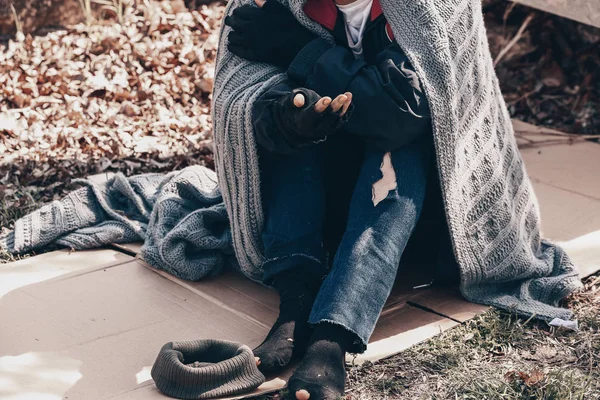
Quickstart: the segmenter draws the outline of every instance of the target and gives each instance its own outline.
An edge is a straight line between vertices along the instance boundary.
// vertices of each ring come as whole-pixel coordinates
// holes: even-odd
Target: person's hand
[[[315,38],[316,36],[298,22],[290,10],[276,0],[255,0],[256,6],[249,4],[234,9],[231,15],[225,18],[224,23],[233,29],[228,36],[228,49],[237,56],[253,61],[264,62],[274,64],[286,69],[304,46]]]
[[[337,133],[349,119],[352,111],[352,94],[348,92],[339,95],[335,98],[319,96],[316,92],[305,88],[297,88],[279,102],[278,117],[282,132],[287,136],[288,141],[295,145],[318,142],[324,140],[327,136]]]

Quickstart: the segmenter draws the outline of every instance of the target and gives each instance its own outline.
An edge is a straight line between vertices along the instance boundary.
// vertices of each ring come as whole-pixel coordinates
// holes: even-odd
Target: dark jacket
[[[304,9],[306,14],[331,32],[337,44],[333,46],[320,37],[307,44],[298,54],[287,70],[289,80],[274,87],[262,95],[254,104],[254,115],[261,116],[254,121],[258,142],[271,151],[289,152],[289,146],[269,121],[273,100],[297,87],[307,87],[322,96],[334,97],[348,91],[353,94],[353,112],[343,131],[363,138],[382,150],[389,151],[399,148],[423,135],[431,134],[431,123],[428,105],[418,78],[407,57],[393,38],[393,34],[382,12],[378,0],[374,0],[369,21],[363,36],[363,59],[356,59],[348,46],[344,18],[332,0],[309,0]]]

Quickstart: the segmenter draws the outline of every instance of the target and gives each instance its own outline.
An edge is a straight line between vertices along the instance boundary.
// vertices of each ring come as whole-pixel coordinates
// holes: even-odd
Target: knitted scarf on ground
[[[572,312],[557,307],[559,300],[580,287],[577,270],[562,249],[541,239],[538,204],[518,150],[509,116],[493,67],[484,26],[480,0],[381,0],[382,8],[400,46],[405,51],[421,80],[431,109],[439,176],[448,224],[455,255],[461,270],[461,291],[467,299],[547,320],[555,318],[570,319]],[[242,59],[227,51],[226,40],[230,27],[224,26],[221,34],[213,98],[213,114],[217,169],[221,190],[231,223],[235,252],[242,269],[252,279],[261,279],[260,265],[263,259],[261,237],[263,218],[260,195],[259,168],[252,119],[252,103],[268,88],[284,79],[285,75],[275,67]],[[329,41],[333,40],[328,32],[307,17],[302,11],[305,0],[282,0],[302,24]],[[234,8],[251,0],[231,0],[228,7],[228,14]]]
[[[140,253],[144,260],[155,267],[187,280],[197,280],[220,273],[226,267],[238,268],[234,257],[227,213],[223,204],[215,173],[204,166],[191,166],[168,174],[145,174],[127,177],[119,173],[106,180],[91,179],[74,181],[84,185],[59,201],[54,201],[16,221],[14,229],[5,233],[0,233],[0,250],[15,254],[32,251],[54,244],[78,250],[95,248],[112,243],[127,243],[145,241]]]

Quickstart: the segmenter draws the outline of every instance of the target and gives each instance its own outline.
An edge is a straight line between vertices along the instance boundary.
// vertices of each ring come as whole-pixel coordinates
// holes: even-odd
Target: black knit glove
[[[228,35],[228,49],[238,56],[253,61],[270,63],[287,69],[300,50],[311,41],[317,37],[298,22],[290,10],[276,0],[269,0],[260,8],[253,5],[247,4],[235,9],[231,15],[226,17],[224,23],[234,29]]]
[[[349,119],[352,112],[353,107],[351,104],[348,110],[344,114],[342,107],[337,111],[333,111],[331,103],[324,112],[319,112],[315,110],[315,106],[321,98],[317,93],[309,89],[303,88],[294,89],[290,94],[284,96],[276,102],[274,117],[276,126],[281,133],[292,146],[296,147],[325,140],[327,136],[337,133]],[[294,104],[294,98],[301,93],[304,97],[304,104],[301,108]]]

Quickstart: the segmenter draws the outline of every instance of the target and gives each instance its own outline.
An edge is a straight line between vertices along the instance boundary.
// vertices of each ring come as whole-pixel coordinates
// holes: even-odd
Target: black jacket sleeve
[[[408,59],[397,44],[393,43],[378,54],[375,65],[369,65],[364,60],[356,59],[350,50],[341,46],[332,46],[322,39],[315,39],[303,48],[291,64],[287,72],[289,77],[299,85],[314,90],[322,96],[336,96],[347,91],[353,94],[354,111],[344,129],[348,133],[362,137],[382,150],[391,151],[411,142],[423,135],[431,134],[432,129],[428,104],[417,76]]]

